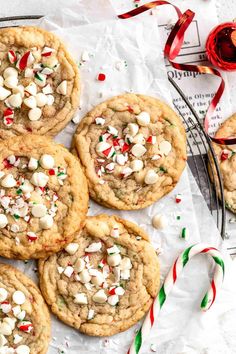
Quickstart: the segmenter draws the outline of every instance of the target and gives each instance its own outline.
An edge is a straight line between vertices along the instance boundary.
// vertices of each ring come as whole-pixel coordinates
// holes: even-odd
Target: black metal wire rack
[[[204,197],[211,212],[215,218],[217,226],[223,239],[227,238],[225,230],[226,214],[222,179],[219,167],[210,139],[203,129],[200,119],[186,96],[180,88],[172,78],[168,77],[169,80],[172,85],[186,104],[191,113],[191,117],[185,118],[176,104],[174,104],[181,117],[182,117],[185,125],[188,138],[187,143],[189,155],[188,163],[199,187]],[[24,20],[29,26],[29,22],[40,19],[44,15],[28,15],[24,16],[17,16],[0,18],[0,28],[10,27],[16,27],[23,24]],[[197,149],[197,155],[193,153],[192,141]],[[219,185],[219,196],[216,192],[216,185]],[[198,142],[200,139],[203,150],[199,147]],[[210,179],[210,173],[213,177],[213,180]],[[212,173],[215,169],[216,174]]]

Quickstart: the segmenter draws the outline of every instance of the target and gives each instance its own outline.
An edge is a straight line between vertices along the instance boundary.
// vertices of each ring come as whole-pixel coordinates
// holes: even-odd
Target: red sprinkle
[[[50,169],[49,171],[49,175],[55,175],[55,170],[54,169]]]
[[[103,73],[99,73],[97,77],[97,80],[100,81],[105,81],[106,77],[107,76]]]
[[[131,106],[127,106],[127,110],[131,113],[135,112],[134,111]]]
[[[32,128],[28,127],[25,129],[30,132],[32,132]]]

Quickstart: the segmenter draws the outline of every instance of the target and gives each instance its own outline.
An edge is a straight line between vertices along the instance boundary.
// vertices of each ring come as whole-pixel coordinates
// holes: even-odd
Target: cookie
[[[0,143],[0,255],[9,258],[27,259],[32,258],[41,258],[58,251],[71,241],[75,232],[79,230],[83,223],[87,212],[88,202],[87,182],[77,159],[66,149],[61,145],[54,143],[50,138],[27,134],[29,135],[11,138]]]
[[[223,181],[224,194],[226,207],[232,211],[232,212],[236,213],[236,145],[219,145],[215,143],[211,143],[215,152],[219,165]],[[215,135],[216,138],[224,137],[225,138],[232,137],[236,136],[236,113],[222,123]],[[215,168],[214,171],[215,181],[219,180],[218,179]],[[219,186],[217,183],[217,192],[220,197]],[[212,173],[211,178],[213,182],[213,179]]]
[[[6,28],[0,29],[0,59],[1,63],[0,70],[0,139],[5,139],[17,135],[25,134],[30,132],[41,135],[55,135],[66,126],[74,114],[79,102],[80,87],[79,86],[79,76],[77,66],[59,38],[53,34],[42,29],[34,27],[17,27],[13,28]]]
[[[38,289],[31,279],[30,279],[17,269],[9,265],[4,264],[0,264],[0,349],[0,353],[7,354],[46,354],[50,338],[50,317],[48,309]]]
[[[166,104],[157,99],[143,95],[125,94],[104,102],[89,112],[79,125],[74,138],[73,151],[77,153],[83,166],[88,181],[90,194],[93,199],[106,207],[125,210],[145,208],[155,202],[173,189],[177,183],[186,164],[186,138],[185,131],[180,119],[172,109]]]
[[[141,319],[149,309],[158,290],[160,278],[159,265],[156,253],[149,241],[148,237],[140,227],[119,217],[102,214],[98,216],[86,218],[85,227],[64,250],[39,262],[40,286],[45,299],[54,314],[58,316],[60,320],[86,334],[93,336],[109,336],[127,329]]]

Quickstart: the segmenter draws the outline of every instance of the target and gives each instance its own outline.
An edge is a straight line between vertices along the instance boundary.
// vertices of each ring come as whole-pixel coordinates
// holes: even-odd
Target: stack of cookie
[[[89,195],[97,202],[109,208],[124,210],[137,210],[149,206],[174,188],[186,164],[186,142],[185,131],[180,119],[171,108],[157,99],[142,95],[126,94],[111,99],[94,108],[80,123],[74,136],[71,153],[61,145],[55,143],[51,138],[64,128],[74,114],[79,102],[79,75],[76,65],[60,40],[51,33],[34,27],[6,28],[0,31],[0,136],[2,140],[0,144],[0,256],[12,259],[39,259],[39,277],[41,293],[31,281],[13,267],[0,264],[0,353],[35,354],[46,354],[50,335],[50,321],[45,299],[53,313],[64,322],[84,333],[95,336],[108,336],[125,330],[141,319],[150,307],[159,289],[159,266],[156,253],[144,231],[136,225],[121,218],[104,214],[86,218],[88,207]]]

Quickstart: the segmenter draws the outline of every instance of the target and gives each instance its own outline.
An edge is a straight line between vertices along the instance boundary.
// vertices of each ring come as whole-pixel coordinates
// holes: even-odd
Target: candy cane
[[[130,348],[126,354],[135,354],[139,353],[143,343],[147,338],[154,324],[157,319],[158,314],[166,300],[167,296],[172,289],[178,277],[189,260],[197,254],[206,254],[210,255],[215,262],[215,268],[213,278],[211,282],[211,286],[203,298],[201,304],[201,310],[206,311],[211,307],[215,300],[217,292],[221,286],[223,282],[224,274],[224,262],[220,253],[217,249],[201,243],[199,244],[193,245],[183,251],[179,257],[176,260],[168,274],[161,288],[150,309],[148,314],[145,319],[142,326],[136,335]]]

